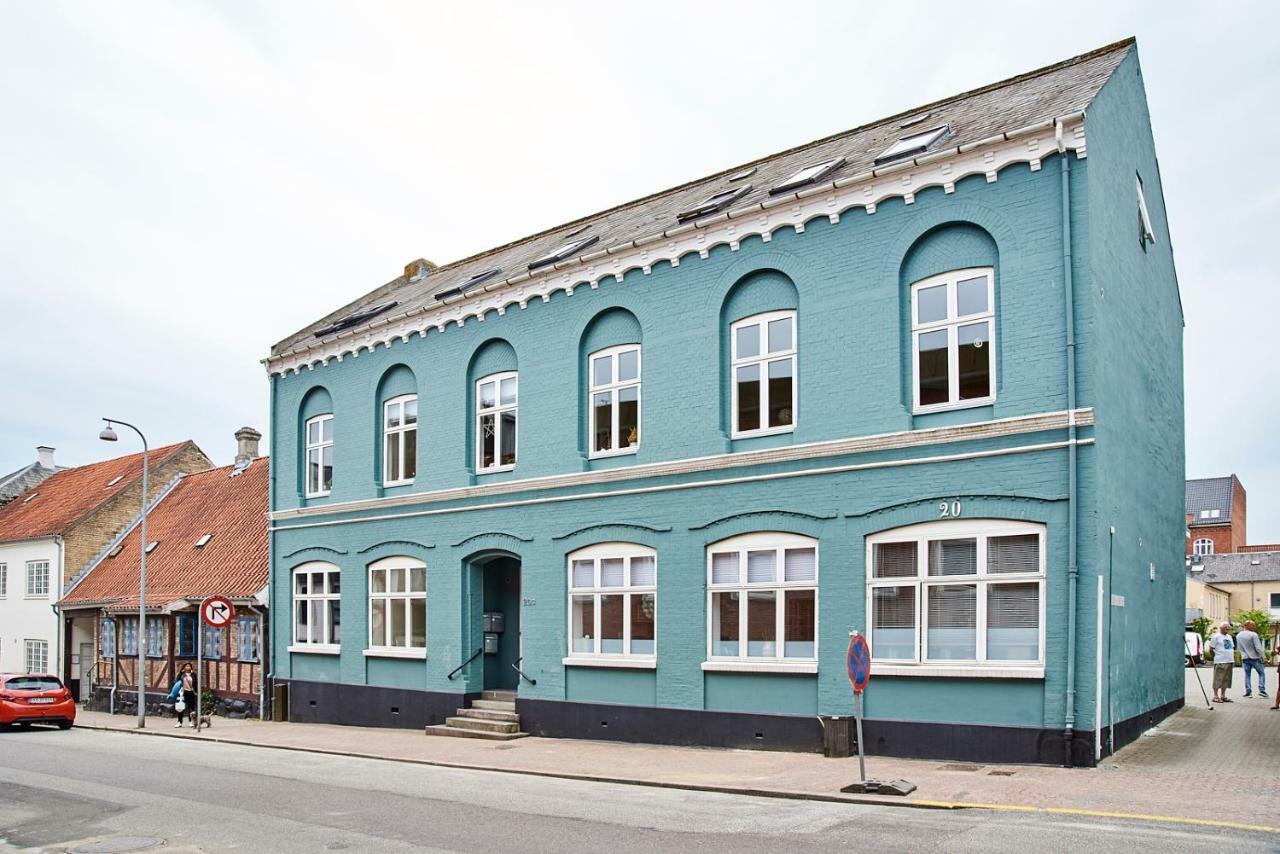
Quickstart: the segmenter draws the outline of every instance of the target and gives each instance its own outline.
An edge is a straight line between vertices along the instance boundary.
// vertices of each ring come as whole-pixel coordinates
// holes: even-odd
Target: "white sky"
[[[1280,296],[1275,270],[1280,188],[1268,169],[1280,131],[1280,5],[1260,3],[955,3],[645,2],[627,10],[600,3],[97,3],[8,0],[0,8],[0,311],[4,365],[0,378],[0,473],[30,462],[35,444],[54,444],[61,464],[79,464],[135,449],[129,438],[111,447],[96,440],[102,414],[137,422],[155,445],[193,437],[218,463],[231,461],[234,430],[245,423],[266,431],[267,380],[259,362],[273,342],[399,274],[406,261],[422,256],[443,263],[682,181],[1135,35],[1144,67],[1186,313],[1187,475],[1239,474],[1250,494],[1250,541],[1280,541],[1280,361],[1274,355]]]

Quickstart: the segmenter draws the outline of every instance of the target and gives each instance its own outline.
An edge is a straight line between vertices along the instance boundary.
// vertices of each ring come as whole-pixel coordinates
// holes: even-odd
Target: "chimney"
[[[44,468],[51,469],[55,468],[54,456],[55,448],[48,446],[37,446],[37,461],[38,465]]]
[[[436,264],[426,259],[420,258],[406,264],[404,270],[404,278],[409,282],[415,282],[419,281],[425,277],[432,271],[436,269]]]
[[[239,465],[250,462],[259,457],[259,444],[262,434],[253,428],[247,426],[241,428],[234,434],[237,441],[237,451],[234,464]]]

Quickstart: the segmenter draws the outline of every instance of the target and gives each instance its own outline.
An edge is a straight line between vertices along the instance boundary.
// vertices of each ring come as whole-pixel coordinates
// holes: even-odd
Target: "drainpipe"
[[[1072,763],[1071,747],[1075,728],[1075,685],[1077,601],[1077,532],[1076,527],[1077,497],[1075,349],[1070,180],[1070,161],[1063,137],[1063,126],[1060,118],[1055,124],[1055,134],[1060,157],[1062,194],[1064,291],[1065,303],[1067,403],[1068,417],[1068,597],[1067,665],[1063,738],[1064,748],[1064,766],[1070,767]]]
[[[62,644],[65,628],[58,602],[53,602],[52,607],[54,613],[56,626],[53,661],[57,662],[55,670],[50,667],[50,672],[58,674],[62,678],[69,675],[64,667]],[[56,535],[54,539],[58,552],[56,588],[60,599],[63,589],[65,551],[64,542],[61,535]]]
[[[267,588],[267,606],[270,610],[274,601],[273,588],[276,582],[275,561],[276,554],[274,526],[271,519],[270,512],[274,507],[278,458],[276,454],[276,433],[275,429],[276,411],[276,382],[274,376],[269,375],[269,422],[268,427],[269,485],[267,527],[267,551],[268,565]],[[260,678],[261,687],[265,695],[266,687],[269,682],[274,690],[274,681],[275,619],[268,622],[267,631],[268,648],[260,651],[260,656],[266,655],[266,665]],[[292,626],[292,603],[291,598],[285,601],[285,607],[291,610],[289,625]],[[265,720],[265,704],[260,703],[260,718]]]
[[[263,662],[268,661],[263,644],[263,630],[264,614],[251,603],[246,606],[257,617],[257,628],[259,652],[259,664],[260,672],[259,681],[260,685],[259,696],[259,720],[265,720],[265,705],[266,683]]]
[[[116,695],[118,687],[118,657],[119,651],[118,636],[115,624],[113,621],[112,635],[113,633],[113,654],[111,659],[112,669],[112,685],[109,704],[110,714],[114,715],[116,712]],[[104,610],[100,612],[100,619],[106,619],[106,614]]]

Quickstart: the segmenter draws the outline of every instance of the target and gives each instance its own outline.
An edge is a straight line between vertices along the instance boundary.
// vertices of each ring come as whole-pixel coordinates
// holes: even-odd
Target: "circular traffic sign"
[[[869,647],[864,636],[854,631],[851,635],[847,655],[847,669],[849,679],[855,694],[861,694],[869,682],[871,667]]]
[[[231,622],[234,614],[234,607],[228,598],[221,596],[212,596],[203,601],[200,611],[202,620],[208,625],[215,628],[223,628]]]

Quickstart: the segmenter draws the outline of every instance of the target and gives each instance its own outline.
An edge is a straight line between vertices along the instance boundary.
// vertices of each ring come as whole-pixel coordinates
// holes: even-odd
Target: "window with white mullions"
[[[369,648],[371,652],[426,650],[426,604],[427,590],[426,567],[423,562],[410,558],[394,557],[381,560],[369,566]]]
[[[1043,664],[1044,636],[1045,529],[1043,525],[995,520],[958,520],[921,524],[868,537],[868,608],[871,618],[870,640],[873,659],[883,662],[917,664]]]
[[[1193,553],[1197,556],[1204,556],[1214,554],[1214,543],[1212,539],[1206,538],[1200,538],[1195,540],[1193,547]]]
[[[513,371],[489,375],[476,381],[476,405],[477,471],[482,472],[503,471],[515,467],[517,451],[518,373]]]
[[[797,399],[796,368],[796,314],[793,310],[760,314],[737,321],[731,327],[732,413],[732,433],[734,438],[792,431],[794,427]]]
[[[29,597],[49,596],[49,561],[31,561],[26,563],[26,580],[25,595]]]
[[[416,473],[418,410],[418,400],[416,394],[397,396],[385,402],[383,408],[383,428],[384,436],[383,459],[384,463],[383,476],[383,486],[407,484],[414,480]]]
[[[914,409],[918,412],[985,404],[995,400],[994,323],[994,277],[992,268],[974,268],[949,272],[912,284],[913,390]]]
[[[568,556],[569,584],[569,658],[653,660],[656,655],[656,552],[651,548],[629,543],[605,543],[579,550]]]
[[[708,660],[779,661],[816,661],[818,565],[818,541],[798,535],[772,532],[741,535],[708,547],[708,600],[709,622]]]
[[[305,425],[305,497],[319,497],[328,495],[332,489],[334,444],[333,431],[333,414],[324,414],[309,419]]]
[[[589,358],[590,384],[590,428],[591,442],[590,457],[611,456],[636,452],[640,439],[641,375],[641,349],[639,345],[624,345],[595,352]]]
[[[341,617],[340,572],[337,567],[326,563],[304,564],[293,572],[294,624],[294,644],[298,646],[337,647],[341,639]]]
[[[48,672],[48,642],[44,640],[38,640],[26,639],[24,645],[24,662],[27,673],[43,674]]]

